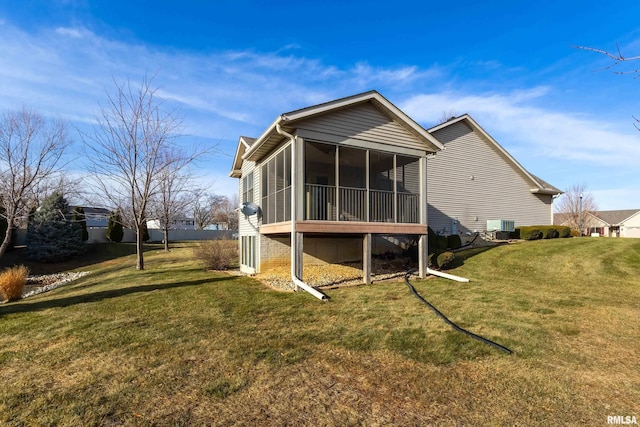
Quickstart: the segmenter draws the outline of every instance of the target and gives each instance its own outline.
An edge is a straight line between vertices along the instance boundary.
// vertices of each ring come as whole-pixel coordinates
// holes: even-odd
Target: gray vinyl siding
[[[311,131],[324,133],[385,144],[406,148],[410,148],[425,151],[425,146],[417,138],[402,126],[384,114],[371,104],[366,103],[313,118],[296,124],[297,128]]]
[[[445,150],[438,152],[435,157],[428,159],[427,178],[428,224],[436,233],[451,234],[453,220],[457,221],[457,232],[461,233],[485,230],[487,220],[501,219],[506,220],[514,220],[516,226],[533,225],[544,225],[552,223],[552,195],[535,195],[530,191],[534,184],[496,149],[491,142],[485,141],[481,135],[472,131],[465,123],[460,122],[433,132],[434,136],[445,145]]]
[[[242,203],[243,187],[243,178],[253,171],[254,174],[254,183],[253,198],[252,202],[260,205],[259,201],[260,201],[261,182],[260,177],[259,168],[256,167],[255,162],[248,161],[244,161],[242,165],[242,175],[239,180],[239,197],[240,203]],[[239,212],[239,236],[245,236],[250,235],[254,236],[259,234],[257,230],[258,226],[258,216],[256,215],[247,218]]]

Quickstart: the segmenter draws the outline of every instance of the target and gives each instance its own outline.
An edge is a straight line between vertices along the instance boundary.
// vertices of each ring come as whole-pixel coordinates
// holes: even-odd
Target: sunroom
[[[311,140],[304,140],[303,163],[304,189],[302,221],[361,222],[415,224],[420,224],[420,157]],[[288,143],[260,165],[261,185],[262,233],[268,233],[270,228],[265,225],[291,221],[291,143]],[[327,230],[326,225],[318,231]],[[374,226],[370,230],[382,229]]]
[[[303,259],[321,259],[327,262],[341,262],[339,252],[346,247],[352,248],[343,257],[361,257],[363,264],[363,281],[368,284],[371,279],[371,247],[374,236],[419,235],[419,262],[421,275],[426,275],[427,221],[426,182],[426,156],[442,148],[441,144],[425,130],[379,94],[373,91],[283,114],[257,139],[241,137],[230,176],[240,178],[240,192],[243,202],[259,205],[260,214],[252,217],[240,215],[241,252],[252,265],[241,262],[241,268],[248,272],[260,272],[273,265],[286,262],[291,268],[291,279],[297,286],[301,286]],[[337,254],[327,255],[332,244],[338,247]],[[358,248],[359,255],[355,254],[353,248]]]

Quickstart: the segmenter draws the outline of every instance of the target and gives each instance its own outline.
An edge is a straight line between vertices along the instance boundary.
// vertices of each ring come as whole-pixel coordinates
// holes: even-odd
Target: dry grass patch
[[[21,298],[25,286],[27,281],[27,277],[29,274],[29,269],[23,265],[21,265],[5,269],[5,270],[0,273],[0,302],[13,301]]]

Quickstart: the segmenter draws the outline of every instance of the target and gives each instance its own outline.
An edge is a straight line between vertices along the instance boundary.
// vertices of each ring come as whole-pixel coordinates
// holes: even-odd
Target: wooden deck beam
[[[300,232],[311,233],[368,234],[427,234],[427,226],[420,224],[387,223],[365,222],[337,221],[298,221],[296,224],[296,230]]]

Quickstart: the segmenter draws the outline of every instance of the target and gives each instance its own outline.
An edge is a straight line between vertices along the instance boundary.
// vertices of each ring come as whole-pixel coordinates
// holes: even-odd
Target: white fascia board
[[[280,123],[281,124],[283,120],[283,116],[279,116],[256,140],[253,144],[250,149],[246,150],[242,158],[245,159],[248,157],[261,146],[268,137],[275,132],[276,125]]]

